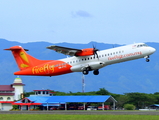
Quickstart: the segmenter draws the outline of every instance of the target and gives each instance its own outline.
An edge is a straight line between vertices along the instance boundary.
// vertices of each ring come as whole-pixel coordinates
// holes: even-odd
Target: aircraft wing
[[[76,54],[82,52],[82,50],[80,49],[76,49],[72,48],[64,47],[54,45],[47,47],[47,48],[55,51],[59,53],[66,54],[64,55],[76,56]]]

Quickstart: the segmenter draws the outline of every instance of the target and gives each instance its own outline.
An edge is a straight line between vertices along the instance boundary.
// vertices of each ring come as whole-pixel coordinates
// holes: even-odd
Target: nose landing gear
[[[149,62],[151,60],[147,58],[146,57],[146,62]]]
[[[146,60],[146,62],[149,62],[150,61],[149,56],[145,56]]]

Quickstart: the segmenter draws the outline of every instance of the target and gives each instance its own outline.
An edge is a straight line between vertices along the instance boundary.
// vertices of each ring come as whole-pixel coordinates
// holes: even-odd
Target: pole
[[[83,73],[82,78],[82,91],[84,94],[85,90],[85,78]]]

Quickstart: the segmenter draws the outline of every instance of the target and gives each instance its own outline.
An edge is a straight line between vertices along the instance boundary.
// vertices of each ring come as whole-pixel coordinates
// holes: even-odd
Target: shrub
[[[125,110],[134,110],[135,108],[136,107],[132,104],[125,104],[124,107]]]

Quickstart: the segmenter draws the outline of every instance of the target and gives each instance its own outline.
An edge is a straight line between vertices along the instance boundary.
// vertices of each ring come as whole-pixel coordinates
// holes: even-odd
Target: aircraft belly
[[[74,72],[80,72],[84,70],[85,68],[90,67],[92,71],[93,70],[99,69],[105,66],[104,62],[100,61],[96,62],[90,62],[82,64],[76,65],[71,67],[71,70]]]

